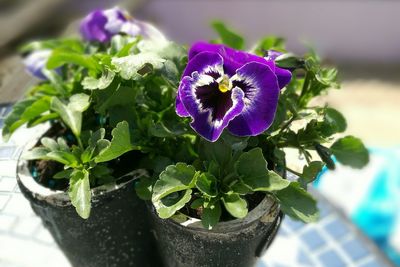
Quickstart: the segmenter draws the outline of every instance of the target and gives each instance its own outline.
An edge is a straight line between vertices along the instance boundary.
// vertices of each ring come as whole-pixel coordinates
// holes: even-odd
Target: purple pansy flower
[[[291,79],[291,72],[276,66],[273,60],[257,56],[246,52],[235,50],[224,45],[199,42],[192,46],[189,52],[189,61],[184,71],[178,91],[176,103],[176,111],[179,116],[192,118],[191,127],[204,138],[212,142],[217,140],[223,131],[227,127],[232,134],[239,136],[252,136],[260,134],[272,124],[278,102],[279,92]]]
[[[155,27],[148,23],[131,18],[128,13],[117,7],[105,10],[96,10],[88,14],[81,23],[80,28],[81,33],[84,38],[89,41],[107,42],[111,40],[112,36],[120,33],[124,33],[131,36],[141,35],[146,38],[165,40],[164,35]]]
[[[23,61],[26,68],[28,72],[29,73],[33,76],[42,80],[47,80],[47,77],[43,74],[43,70],[46,66],[48,59],[52,52],[51,50],[40,50],[32,51],[29,55],[25,57]]]

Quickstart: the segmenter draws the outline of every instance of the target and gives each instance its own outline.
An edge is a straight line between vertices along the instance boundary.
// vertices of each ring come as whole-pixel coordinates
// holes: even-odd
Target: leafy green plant
[[[122,174],[113,169],[113,164],[131,150],[141,151],[136,158],[130,160],[138,162],[130,166],[125,166],[126,172],[131,168],[144,166],[159,158],[168,164],[173,161],[164,156],[174,154],[163,142],[163,138],[178,136],[182,131],[183,123],[172,123],[168,120],[174,115],[173,103],[175,87],[186,53],[183,47],[166,41],[162,43],[150,40],[142,40],[141,36],[130,36],[121,34],[113,37],[108,45],[69,39],[38,42],[34,42],[22,48],[24,53],[33,53],[39,49],[52,49],[45,67],[40,71],[47,78],[28,90],[26,98],[15,104],[11,112],[6,119],[2,137],[8,139],[20,126],[32,127],[45,122],[54,127],[60,125],[62,130],[42,138],[40,143],[22,157],[32,162],[40,160],[57,162],[63,166],[63,170],[46,179],[65,179],[69,180],[68,193],[72,203],[81,217],[86,219],[90,216],[91,188],[111,183],[115,183]],[[179,146],[186,146],[188,141],[179,142],[173,141]],[[167,148],[165,153],[159,153],[159,148],[163,146]]]
[[[336,69],[322,66],[321,61],[313,51],[301,57],[286,52],[283,39],[271,36],[264,38],[249,52],[234,50],[262,63],[267,60],[268,67],[250,63],[251,72],[270,76],[274,68],[280,68],[286,80],[273,83],[276,96],[276,109],[271,108],[272,117],[270,126],[244,136],[230,132],[232,128],[211,136],[197,125],[187,110],[178,110],[181,101],[187,101],[178,93],[185,82],[189,83],[199,77],[199,72],[186,73],[192,59],[184,47],[168,41],[157,32],[157,39],[145,38],[147,34],[133,36],[123,32],[98,36],[88,28],[84,35],[90,40],[62,39],[31,43],[22,48],[22,52],[30,54],[43,50],[51,52],[39,74],[42,80],[27,92],[26,98],[15,104],[4,125],[3,138],[7,139],[21,126],[31,127],[47,122],[52,128],[61,127],[61,131],[43,137],[38,145],[23,156],[33,162],[40,160],[58,162],[62,168],[48,179],[68,180],[68,194],[79,215],[84,219],[90,216],[91,188],[116,182],[122,174],[113,166],[122,159],[129,160],[126,172],[134,168],[146,169],[148,174],[136,184],[136,191],[141,198],[151,200],[161,219],[180,215],[200,217],[205,228],[212,229],[219,221],[245,217],[251,210],[249,203],[251,198],[268,195],[274,197],[283,212],[296,219],[308,222],[318,219],[316,201],[307,191],[307,184],[313,181],[324,166],[335,168],[332,155],[342,164],[360,168],[368,162],[368,153],[361,141],[353,136],[335,138],[346,130],[346,120],[337,110],[327,106],[311,106],[311,100],[338,86]],[[243,68],[234,78],[229,72],[217,78],[218,70],[211,68],[210,77],[198,84],[206,86],[211,77],[220,95],[234,91],[242,110],[247,110],[250,99],[240,100],[251,86],[238,78],[245,75]],[[212,24],[220,37],[212,42],[223,51],[245,48],[245,39],[219,21]],[[285,148],[296,148],[308,162],[300,173],[291,169],[285,157]],[[286,170],[298,175],[296,182],[285,179]],[[223,97],[219,101],[203,103],[210,106],[228,99]],[[230,109],[219,109],[214,115],[218,116]],[[192,47],[193,54],[204,52]],[[214,47],[211,43],[198,46]],[[259,100],[258,105],[269,105]]]
[[[312,51],[301,58],[286,52],[283,39],[270,36],[263,39],[252,49],[252,53],[267,58],[276,55],[274,59],[276,66],[291,71],[292,79],[281,91],[273,123],[266,131],[252,136],[240,137],[231,134],[225,130],[221,137],[208,141],[199,136],[206,134],[200,127],[192,126],[200,134],[194,136],[194,143],[198,157],[192,162],[187,160],[169,165],[159,175],[153,187],[149,187],[149,182],[141,180],[144,185],[138,189],[143,197],[151,198],[160,218],[169,218],[176,215],[199,216],[205,228],[211,229],[221,220],[246,217],[249,211],[249,196],[262,193],[273,196],[280,205],[281,210],[292,218],[306,222],[312,222],[318,219],[317,201],[307,192],[307,184],[313,182],[324,166],[333,169],[335,165],[332,155],[341,163],[356,168],[361,168],[368,163],[368,152],[360,140],[352,136],[337,137],[346,130],[347,124],[343,114],[331,107],[310,105],[311,100],[326,93],[330,88],[339,88],[336,69],[322,66],[319,57]],[[219,22],[214,22],[213,27],[221,37],[214,43],[222,43],[234,48],[243,49],[244,45],[243,38]],[[297,172],[291,169],[286,162],[285,148],[297,149],[306,160],[302,172]],[[190,55],[203,46],[210,51],[225,51],[223,56],[230,53],[227,49],[205,44],[195,44]],[[299,176],[296,181],[290,181],[283,178],[286,170]],[[222,94],[226,92],[225,85],[221,82],[219,86]],[[202,117],[193,117],[194,122]],[[201,85],[204,93],[204,81]]]

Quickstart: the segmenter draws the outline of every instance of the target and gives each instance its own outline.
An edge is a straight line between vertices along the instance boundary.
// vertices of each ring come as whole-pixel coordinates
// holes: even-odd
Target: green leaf
[[[182,208],[189,202],[191,198],[192,190],[189,189],[183,192],[173,192],[175,193],[169,195],[157,202],[153,203],[156,209],[159,216],[159,217],[164,219],[169,218],[175,214],[176,212]]]
[[[86,170],[80,171],[76,170],[72,175],[70,181],[70,187],[68,193],[70,197],[72,205],[76,208],[77,213],[84,219],[86,219],[89,217],[91,208],[91,195],[89,179],[89,174]]]
[[[103,139],[105,135],[105,130],[104,128],[100,128],[99,130],[90,133],[90,136],[88,141],[88,145],[82,154],[81,157],[82,162],[85,163],[90,162],[94,156],[95,156],[110,145],[110,141]]]
[[[19,50],[22,53],[27,53],[36,50],[44,50],[49,49],[51,50],[57,48],[64,48],[70,50],[68,51],[73,51],[82,53],[84,50],[84,45],[83,45],[81,40],[77,39],[61,39],[57,38],[59,39],[35,41],[31,42],[30,42],[22,46]]]
[[[69,100],[68,107],[69,109],[79,111],[79,112],[83,112],[86,110],[87,110],[90,105],[90,96],[82,93],[78,93],[80,94],[75,94],[71,96]]]
[[[116,127],[112,131],[112,139],[110,144],[107,148],[102,150],[99,155],[95,157],[95,162],[100,163],[98,162],[103,162],[112,160],[133,149],[133,145],[131,144],[129,127],[128,122],[125,121],[118,123]]]
[[[344,165],[350,166],[354,168],[363,168],[369,161],[369,155],[368,151],[365,147],[361,140],[353,136],[347,136],[337,140],[330,148],[330,149],[338,161]]]
[[[90,170],[90,174],[95,177],[98,177],[110,175],[113,171],[113,170],[104,165],[99,165],[101,164],[97,165],[91,169]]]
[[[61,171],[57,173],[52,177],[55,179],[69,179],[72,174],[74,170],[72,169],[67,169],[62,171]]]
[[[267,169],[267,163],[263,155],[261,148],[255,148],[251,150],[242,154],[239,158],[235,164],[235,169],[239,176],[241,181],[253,191],[269,191],[280,190],[288,186],[290,182],[284,179],[274,172]]]
[[[47,148],[43,147],[36,147],[31,150],[27,151],[22,155],[22,159],[27,160],[45,159],[46,159],[46,155],[51,151]]]
[[[223,132],[222,136],[221,136],[225,143],[229,145],[234,151],[242,151],[247,147],[249,138],[247,137],[240,137],[230,134],[226,131],[224,132]]]
[[[83,88],[89,90],[94,90],[99,89],[101,90],[107,88],[112,82],[114,80],[115,74],[114,72],[107,70],[102,73],[102,74],[99,79],[88,76],[87,77],[86,76],[82,82],[82,84]]]
[[[204,203],[204,199],[202,198],[198,198],[196,199],[192,202],[190,207],[193,209],[197,209],[201,207],[201,205],[202,207]]]
[[[59,49],[61,50],[54,50],[48,60],[47,63],[46,67],[49,69],[54,69],[66,64],[73,64],[81,66],[90,70],[101,71],[101,67],[93,57],[89,55],[85,55],[74,52],[67,51],[63,50]]]
[[[231,193],[227,194],[224,194],[223,199],[222,197],[223,203],[226,209],[233,217],[238,218],[243,218],[247,215],[248,211],[247,203],[239,194],[235,193]]]
[[[150,65],[154,69],[161,69],[165,60],[155,53],[150,52],[142,53],[119,58],[113,58],[112,63],[117,71],[121,76],[124,80],[136,80],[142,77],[138,72],[146,65]]]
[[[217,196],[218,192],[217,187],[217,180],[214,175],[213,175],[209,173],[202,173],[197,179],[196,183],[196,187],[203,193],[211,197],[213,197]]]
[[[312,161],[307,165],[303,167],[303,171],[301,177],[306,183],[309,183],[315,180],[317,176],[321,171],[324,164],[322,162],[318,161]]]
[[[152,123],[149,128],[148,131],[150,135],[157,137],[168,137],[175,136],[175,134],[166,127],[163,122],[158,122],[156,123]]]
[[[221,215],[221,208],[220,203],[219,201],[215,201],[213,204],[209,204],[208,206],[203,209],[203,213],[201,218],[203,226],[207,229],[210,230],[219,222]]]
[[[281,68],[291,69],[295,69],[304,67],[304,60],[290,53],[286,53],[279,56],[275,59],[276,65]]]
[[[347,127],[347,123],[345,118],[344,117],[340,112],[335,109],[331,108],[326,108],[325,110],[325,114],[324,121],[328,124],[329,124],[332,129],[333,127],[334,133],[339,132],[343,132],[345,131]]]
[[[90,104],[89,100],[89,96],[85,94],[76,94],[72,96],[71,95],[68,105],[61,102],[61,100],[54,96],[51,101],[51,109],[59,115],[63,121],[71,130],[76,136],[80,136],[82,123],[82,112],[88,108]]]
[[[202,154],[202,157],[208,161],[212,161],[213,160],[218,163],[219,166],[223,168],[227,166],[230,162],[232,158],[232,147],[221,138],[214,142],[210,142],[202,139],[201,142],[201,146],[200,150]]]
[[[57,142],[54,140],[50,138],[46,137],[42,138],[41,141],[42,145],[52,151],[54,151],[59,150],[59,146]]]
[[[137,181],[135,185],[135,189],[136,193],[140,199],[145,200],[151,200],[152,194],[152,188],[153,184],[150,178],[144,177]]]
[[[49,110],[50,104],[50,97],[44,96],[39,98],[35,97],[31,97],[20,101],[16,103],[13,107],[12,111],[8,114],[4,121],[4,126],[2,130],[2,135],[5,140],[8,140],[12,133],[21,126],[30,121],[36,119],[40,115]]]
[[[125,119],[127,120],[132,117],[132,113],[130,109],[133,109],[135,102],[137,91],[134,87],[121,86],[114,88],[111,86],[103,90],[98,90],[93,92],[96,93],[95,102],[97,103],[95,107],[96,111],[101,114],[106,114],[108,109],[111,118],[113,115],[118,117],[119,113],[124,112],[129,112]],[[119,110],[111,110],[116,107]]]
[[[51,151],[53,152],[49,152],[46,156],[47,159],[56,161],[68,166],[75,167],[77,166],[79,162],[75,155],[70,152],[60,151]]]
[[[275,195],[279,201],[281,210],[292,218],[296,220],[300,220],[307,223],[317,221],[319,217],[319,213],[316,200],[306,191],[302,188],[298,182],[291,182],[289,186],[282,190],[276,192]]]
[[[258,55],[262,56],[266,56],[265,52],[269,50],[284,51],[285,49],[285,40],[282,38],[274,36],[266,36],[268,37],[264,37],[261,41],[260,40],[253,50]]]
[[[245,43],[243,37],[236,33],[231,29],[226,27],[226,26],[223,22],[219,21],[213,21],[211,25],[213,28],[219,35],[221,39],[222,43],[235,49],[241,50],[245,48]]]
[[[29,121],[27,125],[28,129],[29,127],[33,127],[35,126],[43,123],[47,121],[51,121],[52,120],[60,118],[58,117],[60,116],[56,113],[47,113],[49,114],[41,115],[36,119]]]
[[[57,143],[59,147],[60,150],[64,151],[68,151],[70,150],[68,145],[64,138],[60,137],[57,138]]]
[[[162,198],[174,192],[189,189],[193,187],[196,181],[196,172],[193,166],[182,163],[178,163],[175,165],[171,165],[166,168],[159,176],[159,178],[156,182],[153,189],[152,201],[153,203],[157,202]]]

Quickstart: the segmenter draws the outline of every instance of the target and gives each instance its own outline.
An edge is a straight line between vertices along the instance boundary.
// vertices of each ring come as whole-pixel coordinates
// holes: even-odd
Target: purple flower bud
[[[274,50],[268,50],[267,52],[266,59],[269,60],[274,60],[278,57],[282,55],[284,53]]]
[[[106,42],[110,41],[113,36],[117,34],[122,33],[132,36],[142,35],[144,38],[155,39],[160,39],[165,40],[164,36],[160,31],[150,24],[134,19],[125,11],[117,7],[105,10],[96,10],[88,14],[81,23],[80,27],[80,31],[84,39],[90,41]]]
[[[28,56],[24,58],[23,62],[26,67],[27,71],[33,76],[38,78],[42,80],[47,80],[47,77],[43,74],[43,70],[46,66],[48,59],[51,54],[52,50],[35,50],[37,51],[32,51]]]

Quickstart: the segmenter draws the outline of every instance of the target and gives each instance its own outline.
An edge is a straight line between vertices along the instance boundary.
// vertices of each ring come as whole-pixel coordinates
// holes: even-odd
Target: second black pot
[[[192,219],[183,223],[179,223],[171,219],[163,219],[159,218],[153,206],[149,203],[148,207],[151,213],[152,223],[157,244],[165,266],[176,267],[239,267],[247,267],[254,266],[269,246],[276,234],[281,222],[282,214],[279,210],[278,205],[272,198],[267,196],[264,200],[243,219],[238,219],[219,223],[211,230],[205,230],[198,219]]]

